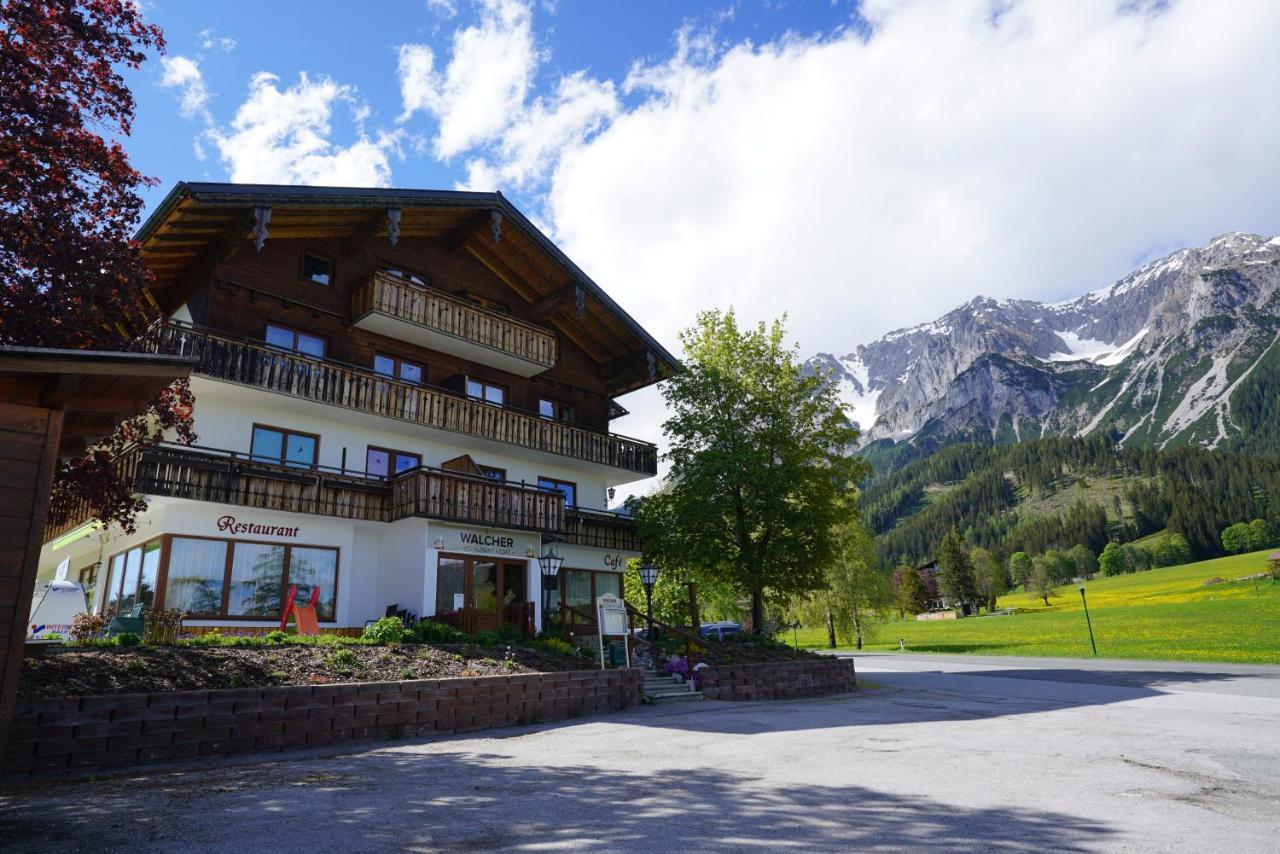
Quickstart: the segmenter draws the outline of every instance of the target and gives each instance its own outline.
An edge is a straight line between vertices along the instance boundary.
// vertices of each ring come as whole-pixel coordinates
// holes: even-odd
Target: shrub
[[[150,645],[175,645],[186,613],[179,609],[168,609],[158,610],[152,609],[144,612],[144,630],[143,641]]]
[[[502,642],[502,638],[498,633],[489,631],[482,631],[475,634],[473,638],[475,643],[483,647],[490,647],[495,646]]]
[[[359,668],[360,664],[359,657],[349,649],[341,648],[335,650],[325,657],[324,662],[327,666],[336,671],[343,672],[348,672]]]
[[[284,631],[278,629],[267,633],[265,636],[265,640],[271,643],[281,644],[285,643],[289,640],[290,635]]]
[[[79,613],[74,616],[69,632],[72,642],[79,644],[84,644],[99,639],[105,631],[108,621],[106,616],[87,613]]]
[[[464,633],[448,625],[435,621],[424,619],[417,623],[414,632],[419,642],[434,644],[452,644],[465,642],[468,638]]]
[[[535,642],[536,646],[548,652],[572,657],[577,657],[577,648],[567,641],[557,637],[546,637]]]
[[[503,623],[500,627],[498,633],[502,641],[508,643],[519,643],[523,638],[523,634],[517,626],[511,623]]]
[[[404,626],[403,621],[396,617],[385,617],[363,628],[362,638],[371,642],[380,644],[397,643],[403,641],[407,632]]]
[[[141,645],[141,639],[137,634],[130,632],[126,632],[115,636],[114,641],[117,646],[124,647],[135,647]]]

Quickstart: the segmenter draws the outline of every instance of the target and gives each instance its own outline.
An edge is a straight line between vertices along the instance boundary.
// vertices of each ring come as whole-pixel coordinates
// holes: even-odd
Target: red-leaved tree
[[[119,71],[139,68],[149,49],[164,50],[162,31],[144,21],[131,0],[0,0],[0,344],[75,349],[123,350],[130,347],[159,313],[147,290],[151,277],[131,236],[143,205],[137,190],[153,182],[133,168],[119,140],[129,134],[135,102]],[[119,476],[111,460],[129,445],[153,443],[170,429],[183,441],[191,441],[191,392],[184,381],[164,391],[149,409],[126,421],[116,432],[79,459],[63,460],[55,477],[50,520],[56,524],[76,496],[86,501],[103,523],[117,522],[131,531],[135,515],[146,505],[134,497],[132,484]]]

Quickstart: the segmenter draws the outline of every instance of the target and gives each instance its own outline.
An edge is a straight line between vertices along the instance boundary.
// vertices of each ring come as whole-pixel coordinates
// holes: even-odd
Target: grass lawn
[[[1231,582],[1235,578],[1267,570],[1265,551],[1110,578],[1098,577],[1087,585],[1088,602],[1100,657],[1265,663],[1280,663],[1280,584],[1264,581]],[[1091,652],[1080,596],[1075,586],[1066,585],[1047,607],[1023,591],[1006,595],[998,602],[1002,608],[1018,608],[1017,614],[932,622],[897,621],[876,625],[868,650],[897,650],[900,637],[909,651],[1041,656],[1090,656]],[[800,645],[826,646],[825,628],[809,628],[799,631]],[[1218,576],[1228,581],[1204,587],[1204,580]]]

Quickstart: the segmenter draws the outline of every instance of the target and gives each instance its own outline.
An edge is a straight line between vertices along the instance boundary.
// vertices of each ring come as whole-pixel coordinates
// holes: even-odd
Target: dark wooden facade
[[[196,374],[252,387],[362,411],[438,429],[501,442],[648,475],[657,473],[657,450],[652,444],[572,423],[546,418],[511,406],[497,407],[469,398],[454,390],[399,381],[375,373],[372,369],[328,359],[315,359],[270,348],[261,342],[175,322],[160,323],[140,345],[154,352],[178,353],[194,357]]]
[[[617,550],[638,551],[640,546],[632,518],[616,514],[565,507],[564,494],[530,485],[496,482],[484,477],[422,467],[384,478],[320,468],[303,469],[252,459],[244,454],[204,448],[164,445],[124,453],[117,462],[121,476],[132,481],[139,494],[232,504],[281,512],[302,513],[377,522],[392,522],[412,516],[467,524],[536,530],[567,543]],[[66,509],[67,522],[46,532],[51,540],[91,520],[92,514],[86,503]]]
[[[370,368],[377,353],[426,365],[428,384],[460,390],[464,376],[503,386],[512,408],[537,411],[539,399],[550,399],[574,407],[576,422],[589,429],[606,430],[612,398],[670,376],[679,364],[500,194],[233,185],[179,184],[139,233],[143,254],[157,278],[157,300],[169,312],[186,303],[196,324],[261,341],[268,321],[322,337],[328,358]],[[517,376],[479,360],[470,360],[354,326],[378,300],[371,287],[391,280],[377,275],[395,269],[404,283],[412,275],[429,293],[507,317],[512,338],[524,335],[523,347],[548,366],[534,376]],[[492,344],[493,316],[471,322],[450,321],[455,334]],[[329,262],[329,284],[303,279],[304,256]]]

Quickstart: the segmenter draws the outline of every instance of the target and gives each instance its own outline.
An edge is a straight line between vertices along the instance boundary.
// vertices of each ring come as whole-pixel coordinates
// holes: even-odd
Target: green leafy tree
[[[1056,578],[1049,562],[1042,556],[1034,559],[1032,571],[1029,580],[1028,588],[1035,598],[1042,599],[1045,606],[1049,605],[1050,597],[1056,595]]]
[[[897,606],[903,612],[913,614],[919,614],[927,611],[929,606],[928,595],[928,590],[918,570],[909,563],[903,563],[898,570],[900,581],[897,593]]]
[[[1074,564],[1076,574],[1086,579],[1092,578],[1098,572],[1099,566],[1098,559],[1090,549],[1080,543],[1070,549],[1067,554],[1068,559]]]
[[[894,606],[889,576],[878,569],[873,533],[856,517],[837,526],[834,532],[835,546],[833,556],[827,566],[825,575],[826,585],[821,589],[798,599],[794,614],[802,622],[813,624],[824,619],[834,632],[861,650],[875,620]]]
[[[652,597],[654,618],[669,625],[685,626],[690,624],[690,614],[688,589],[685,583],[687,573],[668,567],[663,567],[653,588]],[[638,610],[644,612],[646,605],[645,591],[637,569],[638,561],[632,560],[623,576],[623,593],[625,600]]]
[[[982,548],[975,548],[969,553],[973,567],[975,583],[979,598],[989,611],[995,609],[997,598],[1008,590],[1008,585],[1003,567],[991,552]]]
[[[974,574],[974,570],[967,545],[957,529],[953,527],[943,539],[939,547],[938,557],[939,569],[939,583],[942,593],[954,604],[973,603],[979,598]]]
[[[1259,550],[1269,548],[1276,544],[1276,534],[1271,525],[1264,519],[1258,518],[1250,522],[1248,526],[1248,542],[1250,550]]]
[[[1152,564],[1152,560],[1151,553],[1142,547],[1129,543],[1121,547],[1125,557],[1126,562],[1131,572],[1145,571],[1151,568]]]
[[[1021,550],[1012,554],[1009,559],[1009,574],[1015,583],[1026,589],[1033,565],[1031,557]]]
[[[1061,551],[1054,549],[1050,549],[1043,554],[1043,559],[1056,581],[1069,581],[1075,575],[1076,569],[1074,563]]]
[[[796,351],[785,346],[783,322],[740,330],[733,312],[701,312],[695,325],[680,335],[686,357],[684,369],[665,383],[662,393],[671,414],[664,425],[670,463],[669,488],[632,504],[649,555],[667,563],[679,563],[705,578],[728,582],[750,597],[753,630],[763,630],[766,591],[785,598],[820,588],[836,546],[834,531],[847,515],[846,492],[871,472],[865,461],[848,453],[857,437],[828,378],[804,373]]]
[[[1235,523],[1222,530],[1220,539],[1224,550],[1230,554],[1238,554],[1249,550],[1250,536],[1250,530],[1248,525],[1244,523]]]
[[[1114,576],[1126,573],[1130,571],[1123,549],[1119,543],[1112,541],[1107,543],[1099,557],[1099,568],[1104,576]]]

